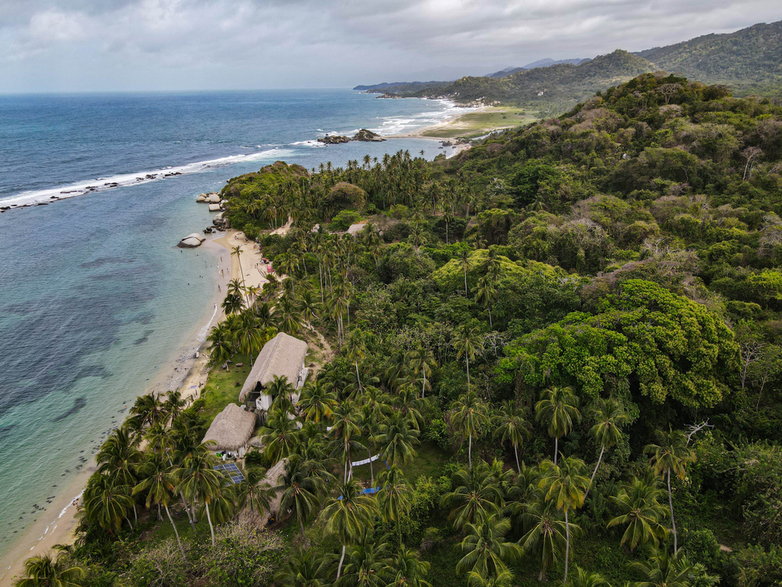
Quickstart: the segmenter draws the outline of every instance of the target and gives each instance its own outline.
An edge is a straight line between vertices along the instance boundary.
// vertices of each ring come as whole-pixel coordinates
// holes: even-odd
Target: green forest
[[[428,161],[407,152],[311,170],[281,162],[230,180],[222,191],[231,225],[256,241],[282,277],[253,292],[234,281],[223,305],[230,316],[210,334],[213,371],[205,395],[186,408],[178,395],[139,397],[128,421],[111,435],[97,456],[98,468],[85,491],[77,543],[52,556],[29,559],[27,586],[40,577],[62,577],[72,585],[498,586],[529,585],[610,586],[782,586],[782,108],[763,98],[733,98],[727,89],[668,75],[644,74],[586,100],[562,116],[493,135],[453,158]],[[275,381],[272,408],[262,431],[263,448],[249,452],[242,465],[247,481],[235,486],[225,483],[201,439],[215,412],[235,398],[256,353],[278,330],[306,339],[322,349],[320,368],[293,405],[289,384]],[[265,529],[248,522],[248,513],[263,513],[279,497],[282,513]],[[258,482],[280,459],[287,459],[280,485]],[[290,218],[294,227],[284,236],[269,234]],[[350,462],[376,454],[378,462],[353,468]],[[355,236],[344,232],[357,221],[367,223]]]

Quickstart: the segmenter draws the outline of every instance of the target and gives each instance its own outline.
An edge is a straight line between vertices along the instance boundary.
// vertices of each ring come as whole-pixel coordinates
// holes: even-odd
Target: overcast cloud
[[[465,74],[480,74],[545,58],[590,57],[617,49],[638,50],[672,43],[710,32],[731,32],[758,22],[782,20],[780,0],[338,0],[0,0],[0,92],[348,87],[360,83],[420,79],[450,79]]]

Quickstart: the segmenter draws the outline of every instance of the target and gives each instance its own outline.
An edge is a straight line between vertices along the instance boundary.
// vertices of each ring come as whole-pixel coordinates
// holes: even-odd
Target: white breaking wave
[[[70,198],[94,192],[103,191],[120,187],[147,183],[181,175],[197,173],[218,167],[240,163],[259,161],[272,158],[291,156],[294,150],[277,147],[254,153],[229,156],[159,169],[125,174],[120,174],[109,177],[77,182],[63,186],[24,192],[0,200],[0,207],[21,207]]]
[[[380,122],[380,126],[370,129],[371,130],[385,136],[403,134],[431,126],[442,124],[452,119],[467,113],[475,111],[478,107],[473,107],[459,106],[451,100],[443,99],[431,100],[444,106],[444,110],[428,111],[409,115],[402,117],[397,117],[391,116],[379,118]]]

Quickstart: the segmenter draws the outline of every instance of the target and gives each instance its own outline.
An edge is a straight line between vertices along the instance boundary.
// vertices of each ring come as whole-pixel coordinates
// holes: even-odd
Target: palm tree
[[[634,562],[629,566],[634,570],[643,575],[644,580],[633,584],[637,587],[688,587],[693,584],[693,568],[685,557],[677,555],[669,555],[663,552],[658,552],[653,555],[648,563]]]
[[[467,534],[462,541],[460,546],[466,553],[458,562],[456,568],[457,573],[467,573],[468,584],[484,585],[486,581],[494,579],[494,584],[504,584],[509,585],[513,576],[506,563],[515,560],[521,556],[522,550],[518,544],[503,540],[510,529],[510,519],[495,515],[466,525]]]
[[[559,438],[568,435],[575,423],[579,421],[581,416],[577,406],[578,398],[570,387],[551,387],[543,392],[543,398],[535,404],[536,420],[546,424],[548,434],[555,439],[554,456],[553,461],[556,465],[558,461],[558,444]]]
[[[388,419],[380,424],[379,431],[374,440],[382,447],[380,453],[382,458],[391,465],[406,465],[416,454],[414,447],[418,442],[419,431],[411,425],[409,420],[401,412],[395,411]]]
[[[331,477],[319,463],[305,459],[298,455],[292,455],[285,466],[285,472],[279,485],[273,489],[280,495],[280,512],[292,511],[296,517],[300,527],[301,535],[304,536],[304,523],[315,512],[320,500],[320,497],[325,490],[326,482]]]
[[[217,498],[225,486],[226,480],[222,474],[214,469],[215,457],[202,444],[199,448],[187,456],[180,467],[176,468],[173,473],[177,482],[176,491],[181,493],[192,504],[199,502],[204,504],[210,530],[212,546],[215,547],[215,535],[210,512],[209,504]]]
[[[173,391],[169,391],[162,406],[163,412],[167,417],[167,422],[172,422],[182,410],[186,403],[182,396],[180,391],[175,390]]]
[[[134,506],[134,502],[131,496],[131,489],[129,485],[122,484],[117,478],[106,474],[98,474],[90,477],[84,492],[84,514],[88,520],[95,523],[102,528],[113,534],[117,533],[121,527],[123,520],[127,521],[129,526],[134,527],[127,516]]]
[[[361,432],[357,412],[350,406],[348,402],[343,402],[334,410],[332,420],[332,425],[329,433],[333,440],[334,444],[334,451],[342,457],[344,465],[344,473],[343,482],[349,481],[352,476],[351,454],[352,448],[359,446],[355,439]]]
[[[586,465],[580,459],[573,457],[563,458],[561,466],[547,460],[540,464],[542,475],[538,485],[545,492],[544,499],[564,513],[566,538],[565,549],[564,577],[563,582],[567,582],[569,562],[570,538],[569,512],[583,506],[585,495],[589,481],[582,473]]]
[[[488,465],[481,463],[473,469],[460,468],[454,475],[454,490],[444,495],[441,501],[443,506],[451,509],[449,516],[455,529],[461,529],[469,523],[476,523],[480,520],[499,512],[503,502],[503,493],[501,488]]]
[[[670,513],[672,532],[674,540],[674,555],[678,554],[678,543],[672,498],[671,477],[672,473],[682,480],[686,477],[686,465],[695,461],[695,452],[688,448],[686,435],[679,431],[659,432],[660,444],[649,444],[644,449],[644,453],[651,453],[650,462],[652,469],[657,476],[666,480]]]
[[[141,467],[141,475],[142,479],[133,489],[133,495],[142,492],[146,492],[146,506],[148,510],[153,504],[164,508],[168,518],[173,528],[180,551],[184,559],[185,554],[178,531],[170,512],[169,505],[174,494],[175,484],[171,466],[167,459],[161,454],[152,453]]]
[[[266,388],[265,392],[272,397],[272,408],[287,415],[293,409],[293,395],[296,391],[286,377],[275,375]]]
[[[292,555],[288,556],[282,568],[275,577],[278,584],[294,587],[325,587],[328,583],[323,579],[325,563],[320,555],[311,549],[296,549]]]
[[[237,245],[231,248],[231,256],[236,256],[240,270],[241,280],[244,285],[245,280],[241,263],[241,254],[243,251],[241,245]]]
[[[230,321],[226,320],[217,324],[210,332],[208,339],[210,343],[210,364],[215,365],[223,363],[232,357],[236,349],[235,334],[232,329]]]
[[[367,538],[352,547],[348,557],[344,575],[335,583],[339,585],[346,585],[352,587],[385,587],[392,576],[393,571],[391,567],[390,550],[388,543]]]
[[[158,421],[162,414],[162,406],[157,396],[153,393],[148,393],[137,398],[132,408],[130,409],[128,421],[132,428],[139,430]]]
[[[475,298],[476,302],[483,304],[488,311],[490,326],[493,330],[492,307],[498,298],[499,290],[497,287],[497,278],[490,273],[486,273],[478,280]]]
[[[623,437],[621,426],[629,422],[630,418],[623,406],[616,399],[601,399],[595,401],[591,409],[595,423],[589,431],[601,448],[598,459],[590,478],[590,483],[586,493],[590,490],[606,449],[617,445]]]
[[[421,560],[417,552],[404,546],[400,546],[393,564],[393,568],[396,569],[396,574],[393,579],[388,585],[391,587],[432,587],[431,583],[425,580],[430,568],[430,563]]]
[[[467,278],[467,274],[471,267],[470,260],[470,250],[467,248],[460,250],[459,257],[459,261],[463,271],[465,296],[469,295],[468,291]]]
[[[340,496],[330,499],[320,514],[325,522],[325,529],[327,533],[335,536],[342,545],[341,555],[337,571],[336,580],[340,578],[344,561],[347,545],[355,543],[372,526],[377,507],[376,502],[371,498],[361,493],[360,486],[354,481],[350,480],[340,485],[339,490]]]
[[[298,405],[304,417],[305,422],[313,422],[317,424],[322,420],[330,418],[337,405],[335,394],[331,391],[326,389],[321,380],[319,379],[303,388]]]
[[[565,523],[555,515],[550,506],[532,503],[528,508],[524,516],[530,528],[521,539],[522,548],[527,552],[537,547],[541,552],[541,565],[538,580],[545,581],[547,572],[564,548],[566,542],[565,531]]]
[[[53,559],[50,554],[30,557],[24,561],[24,576],[14,584],[20,587],[80,587],[85,584],[81,581],[85,575],[85,570],[77,566],[68,566],[62,556]]]
[[[288,411],[273,410],[268,413],[266,425],[260,429],[259,433],[266,453],[268,457],[272,462],[276,462],[295,453],[299,444],[299,431],[296,424],[296,421],[288,417]]]
[[[667,532],[660,522],[665,513],[665,508],[658,500],[662,492],[657,486],[635,476],[631,482],[620,490],[613,500],[621,513],[608,522],[608,527],[625,524],[626,528],[619,545],[628,545],[631,551],[636,549],[640,545],[650,543],[656,548],[660,540]]]
[[[468,459],[469,467],[472,468],[472,445],[473,437],[478,436],[483,428],[487,425],[489,420],[488,411],[488,404],[479,398],[475,392],[469,391],[453,403],[450,412],[450,417],[453,427],[460,431],[468,437]]]
[[[437,365],[433,354],[430,350],[423,346],[417,346],[414,350],[409,352],[406,356],[407,363],[412,371],[421,379],[421,398],[424,398],[426,389],[431,387],[429,380],[431,376],[433,367]]]
[[[466,365],[467,387],[469,392],[471,383],[470,376],[470,361],[475,359],[478,354],[483,350],[483,342],[479,334],[475,329],[466,327],[457,331],[454,336],[453,345],[457,354],[457,359],[464,357]]]
[[[380,511],[387,523],[395,523],[397,532],[399,547],[402,548],[401,520],[407,516],[412,506],[412,490],[405,480],[403,472],[396,465],[392,465],[389,469],[381,474],[381,485],[382,489],[379,493],[378,498]]]
[[[502,407],[496,419],[495,435],[504,443],[510,443],[513,447],[517,471],[521,473],[521,467],[519,459],[518,448],[529,434],[529,428],[528,424],[513,402],[505,402]]]
[[[568,582],[568,587],[610,587],[610,584],[598,573],[592,573],[576,566],[576,575]]]

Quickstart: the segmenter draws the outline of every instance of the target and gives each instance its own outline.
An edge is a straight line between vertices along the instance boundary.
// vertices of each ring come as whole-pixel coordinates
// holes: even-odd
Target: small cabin
[[[202,441],[211,443],[211,450],[221,453],[231,457],[243,457],[250,439],[255,429],[257,421],[256,415],[235,404],[231,403],[226,406],[213,420]]]
[[[262,418],[269,409],[273,399],[268,393],[264,393],[267,386],[277,377],[284,377],[296,391],[291,399],[294,404],[298,401],[299,391],[303,385],[307,375],[305,362],[308,346],[306,342],[290,335],[281,332],[266,343],[256,359],[239,395],[239,401],[255,407]]]

